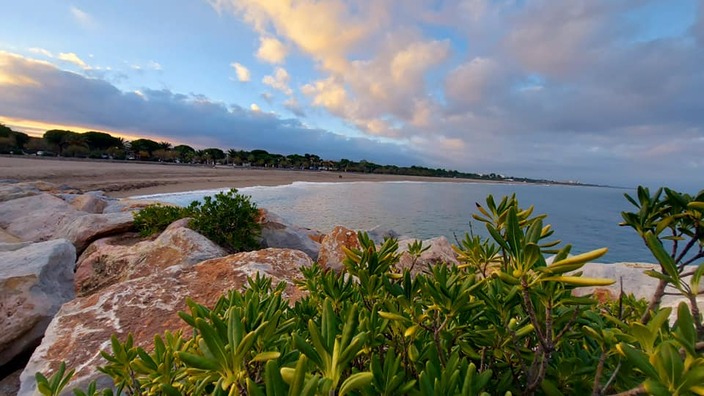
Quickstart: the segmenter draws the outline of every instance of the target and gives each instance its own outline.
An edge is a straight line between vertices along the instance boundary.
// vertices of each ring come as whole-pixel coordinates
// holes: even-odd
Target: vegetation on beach
[[[204,197],[203,202],[194,201],[187,207],[182,207],[157,204],[150,205],[135,213],[134,214],[134,224],[141,236],[149,236],[161,232],[175,221],[186,217],[190,218],[189,226],[209,239],[231,252],[236,252],[256,250],[259,246],[260,225],[257,221],[260,212],[248,196],[238,194],[236,189],[231,189],[226,192]]]
[[[555,183],[549,180],[511,177],[494,173],[482,174],[418,166],[403,167],[394,165],[383,165],[365,160],[355,161],[347,159],[334,160],[324,159],[315,154],[296,154],[286,155],[271,153],[260,149],[246,150],[211,148],[197,150],[187,145],[174,146],[168,142],[158,142],[143,138],[128,141],[106,133],[93,131],[82,133],[64,130],[52,130],[45,132],[42,138],[31,137],[23,133],[14,131],[0,123],[0,154],[12,153],[19,154],[25,153],[41,155],[101,159],[134,160],[213,165],[218,164],[247,167],[260,167],[284,169],[313,170],[400,175],[488,180],[505,180],[538,183]]]
[[[622,294],[617,301],[598,302],[590,296],[574,297],[573,289],[609,285],[614,280],[585,278],[579,269],[606,253],[604,248],[570,257],[571,246],[550,239],[552,232],[543,215],[533,215],[532,207],[522,210],[514,196],[495,201],[490,195],[473,218],[485,224],[491,238],[468,235],[457,248],[460,266],[432,265],[416,276],[397,266],[399,257],[397,240],[387,239],[378,247],[363,233],[358,234],[360,248],[348,250],[342,273],[335,273],[316,264],[302,270],[303,278],[297,285],[309,294],[291,305],[283,296],[286,284],[273,285],[269,278],[256,275],[244,290],[230,290],[211,308],[188,300],[189,311],[179,314],[193,331],[191,336],[168,332],[155,336],[153,348],[135,347],[131,337],[121,340],[113,337],[110,351],[101,351],[108,364],[98,369],[112,378],[116,388],[98,391],[94,385],[76,394],[240,394],[259,395],[542,394],[704,395],[704,338],[701,313],[683,302],[676,308],[677,318],[673,325],[667,320],[673,308],[662,308],[656,295],[650,303]],[[639,232],[662,268],[649,273],[688,298],[703,294],[698,288],[704,254],[704,190],[694,197],[668,190],[651,195],[647,189],[639,188],[637,198],[627,197],[639,210],[623,213],[624,223]],[[58,394],[72,373],[63,368],[49,378],[37,373],[38,388],[44,395]],[[418,256],[424,249],[417,243],[411,252]],[[554,254],[551,263],[543,257]],[[681,280],[691,274],[691,283]]]

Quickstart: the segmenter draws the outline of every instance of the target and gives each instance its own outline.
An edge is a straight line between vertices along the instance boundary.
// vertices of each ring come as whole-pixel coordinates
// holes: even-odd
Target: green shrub
[[[677,309],[678,319],[672,327],[667,319],[672,309],[653,309],[649,321],[640,320],[648,302],[628,296],[602,305],[589,296],[573,297],[574,288],[609,284],[611,280],[583,278],[579,268],[606,252],[602,249],[570,257],[571,246],[558,247],[560,241],[547,241],[553,232],[541,222],[545,216],[531,216],[533,209],[521,210],[513,196],[497,203],[490,196],[475,219],[485,223],[491,239],[467,237],[458,248],[461,266],[435,265],[415,277],[398,267],[397,241],[389,239],[377,247],[365,234],[358,235],[361,248],[348,250],[343,272],[338,274],[315,265],[303,269],[298,286],[309,294],[291,306],[284,298],[285,282],[274,286],[268,277],[249,278],[247,289],[229,291],[211,308],[187,300],[189,312],[180,312],[181,317],[193,330],[188,337],[168,332],[155,337],[154,348],[135,347],[130,336],[123,343],[113,336],[111,352],[101,352],[108,363],[99,369],[113,378],[118,394],[305,395],[405,395],[609,394],[704,395],[704,346],[697,332],[697,320],[683,302]],[[41,392],[49,394],[69,382],[63,371],[42,382]],[[549,266],[543,256],[557,254]],[[422,245],[412,249],[420,255]],[[94,385],[87,393],[96,394]]]
[[[204,197],[203,203],[195,201],[191,203],[187,209],[189,216],[193,218],[190,224],[192,228],[231,252],[235,252],[255,250],[259,248],[259,238],[261,227],[257,220],[259,212],[255,204],[251,202],[250,197],[237,194],[237,189],[232,189],[227,192],[217,194],[212,197],[208,196]]]
[[[224,248],[234,253],[235,252],[255,250],[259,248],[259,238],[261,227],[257,220],[258,210],[255,204],[251,202],[250,197],[238,194],[236,189],[232,189],[226,192],[204,197],[203,203],[194,200],[187,208],[157,204],[150,205],[134,214],[134,224],[141,236],[149,236],[162,231],[172,222],[185,217],[191,217],[190,227]]]
[[[141,236],[149,236],[161,232],[169,226],[173,222],[182,218],[190,216],[186,208],[175,206],[162,205],[157,203],[157,204],[147,206],[134,214],[134,226],[139,232]]]

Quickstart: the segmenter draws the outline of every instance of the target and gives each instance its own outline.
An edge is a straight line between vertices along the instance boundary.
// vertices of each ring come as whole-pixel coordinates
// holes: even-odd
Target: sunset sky
[[[278,153],[315,153],[325,158],[450,168],[464,171],[629,186],[640,184],[663,185],[695,191],[704,187],[704,8],[698,0],[513,0],[208,0],[0,1],[0,122],[35,135],[53,127],[104,131],[132,138],[138,136],[196,146],[244,149],[259,148]]]

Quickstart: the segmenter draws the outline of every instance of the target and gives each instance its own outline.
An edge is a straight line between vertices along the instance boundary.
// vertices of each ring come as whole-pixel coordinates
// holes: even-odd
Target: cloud
[[[294,97],[289,97],[284,103],[284,107],[292,113],[298,117],[306,117],[305,113],[298,102]]]
[[[250,81],[251,75],[249,69],[242,65],[242,64],[235,62],[236,63],[231,63],[231,67],[233,67],[236,73],[237,79],[241,82],[246,82]]]
[[[57,57],[57,59],[70,63],[71,63],[83,69],[90,69],[90,66],[89,66],[80,58],[75,53],[71,52],[67,53],[59,53]]]
[[[362,138],[350,138],[317,128],[306,127],[299,120],[284,118],[268,113],[213,101],[202,95],[185,95],[165,90],[142,89],[139,93],[122,91],[105,81],[62,70],[51,64],[0,52],[0,70],[14,78],[27,78],[36,81],[37,85],[2,85],[3,93],[0,97],[0,116],[16,119],[28,119],[54,124],[89,126],[93,129],[114,131],[156,139],[182,142],[202,147],[240,148],[250,150],[257,148],[284,154],[301,153],[315,153],[329,159],[345,158],[406,165],[417,163],[416,154],[406,148]],[[202,132],[194,135],[194,129]]]
[[[285,69],[281,67],[277,67],[275,70],[274,75],[266,75],[262,80],[263,83],[290,96],[293,92],[291,88],[289,87],[290,77],[288,73]]]
[[[259,59],[272,64],[279,64],[283,62],[287,54],[287,50],[285,46],[278,39],[271,37],[260,37],[260,46],[256,54]]]
[[[254,112],[261,112],[261,109],[257,104],[253,103],[250,106],[250,110],[252,110]]]
[[[29,52],[35,54],[42,55],[49,58],[53,58],[53,54],[49,51],[45,49],[33,47],[28,49]]]
[[[74,6],[70,6],[70,12],[75,21],[85,28],[91,29],[95,27],[96,23],[92,16],[86,12]]]
[[[158,71],[162,71],[163,69],[162,65],[155,61],[152,60],[148,62],[147,67],[153,70]]]

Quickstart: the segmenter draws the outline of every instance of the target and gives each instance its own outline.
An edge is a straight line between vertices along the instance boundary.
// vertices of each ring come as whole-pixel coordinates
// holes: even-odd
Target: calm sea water
[[[287,186],[241,188],[239,192],[250,196],[257,205],[278,214],[291,223],[326,232],[338,224],[355,229],[371,229],[378,226],[392,229],[400,234],[422,239],[444,235],[453,243],[469,231],[471,222],[475,234],[488,235],[484,225],[471,219],[471,214],[476,213],[475,202],[483,204],[490,193],[499,201],[501,197],[515,193],[521,207],[535,206],[535,213],[547,213],[546,223],[552,224],[555,233],[553,237],[573,245],[574,254],[606,246],[610,250],[600,261],[605,263],[629,261],[650,262],[655,261],[633,230],[618,225],[621,220],[620,211],[633,210],[622,194],[635,191],[615,188],[546,185],[424,182],[383,182],[315,183],[297,182]],[[164,194],[140,197],[184,205],[220,190],[211,190],[172,194]]]

